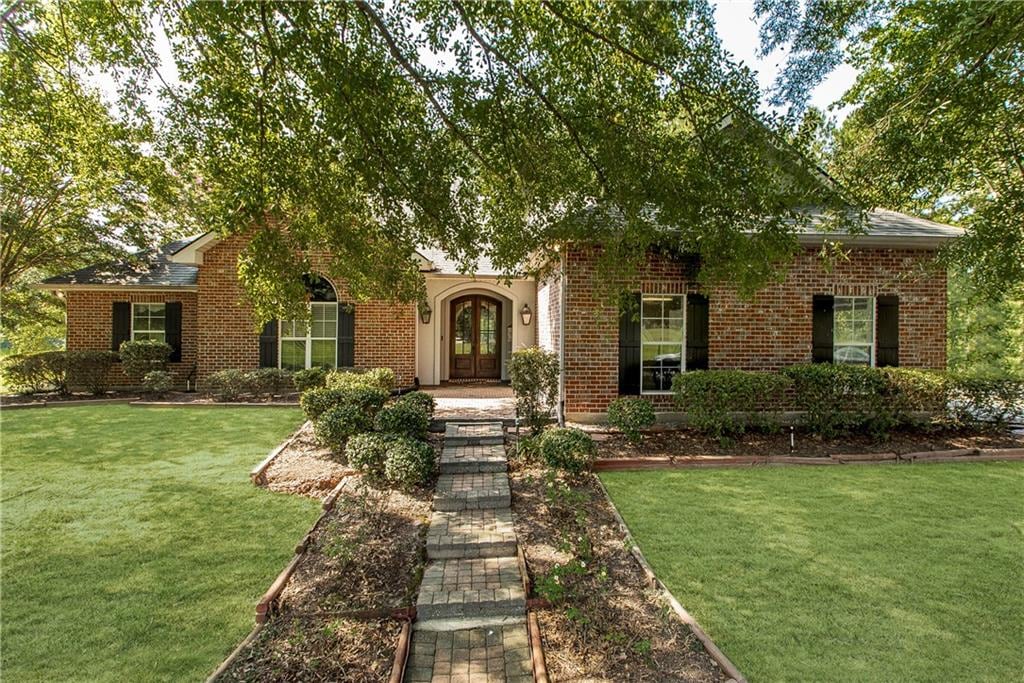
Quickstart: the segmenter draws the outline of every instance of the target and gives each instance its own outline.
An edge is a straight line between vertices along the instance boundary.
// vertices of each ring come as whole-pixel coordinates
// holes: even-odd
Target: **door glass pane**
[[[306,344],[305,340],[283,340],[281,343],[281,364],[282,368],[292,370],[299,370],[305,368],[305,362]]]
[[[454,336],[455,355],[472,355],[473,306],[473,302],[470,300],[456,304],[455,313]]]
[[[335,340],[313,340],[311,351],[311,367],[335,367],[335,354],[337,346]]]
[[[482,300],[480,307],[480,353],[484,355],[495,355],[497,352],[497,304],[494,302]]]

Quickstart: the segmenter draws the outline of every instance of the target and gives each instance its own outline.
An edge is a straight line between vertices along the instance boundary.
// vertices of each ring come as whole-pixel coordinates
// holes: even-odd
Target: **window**
[[[847,364],[874,365],[875,324],[874,313],[874,300],[870,297],[836,297],[834,301],[833,344],[833,359],[835,363]]]
[[[136,341],[147,341],[166,342],[166,327],[165,304],[161,303],[132,303],[132,317],[131,340]]]
[[[685,346],[685,295],[643,295],[641,309],[641,393],[669,392],[674,375],[684,370]]]
[[[296,370],[314,367],[337,367],[337,357],[338,304],[334,302],[311,302],[310,307],[311,318],[308,326],[302,321],[282,321],[280,339],[280,367],[289,370]]]

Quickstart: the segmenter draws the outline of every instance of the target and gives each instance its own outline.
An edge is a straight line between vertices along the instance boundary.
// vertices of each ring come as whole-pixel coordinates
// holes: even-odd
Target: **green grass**
[[[1024,673],[1024,462],[820,468],[763,468],[605,473],[600,476],[655,571],[750,681],[1020,681]]]
[[[67,407],[5,412],[0,416],[2,521],[2,668],[4,681],[59,680],[112,681],[195,680],[204,678],[252,627],[255,602],[284,565],[318,513],[315,500],[257,490],[248,480],[248,471],[301,422],[297,409],[149,408],[119,406]]]

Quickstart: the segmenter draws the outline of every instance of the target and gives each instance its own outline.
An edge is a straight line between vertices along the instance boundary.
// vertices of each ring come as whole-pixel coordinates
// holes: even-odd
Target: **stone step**
[[[456,422],[448,422],[445,428],[445,446],[483,445],[502,445],[504,441],[503,427],[501,422],[486,422],[478,423]]]
[[[498,616],[522,616],[526,609],[526,599],[516,557],[496,557],[494,558],[448,559],[429,561],[425,569],[417,601],[417,620],[425,622],[438,619],[488,618]]]
[[[529,683],[533,681],[531,655],[527,630],[524,624],[461,629],[448,632],[415,631],[412,637],[404,680],[410,683],[429,683],[435,681],[502,681],[506,683]]]
[[[492,509],[509,507],[511,502],[508,478],[504,472],[441,474],[438,479],[435,491],[434,510],[451,511],[473,509]]]
[[[432,559],[515,556],[517,543],[510,508],[449,511],[435,510],[432,515],[426,539],[427,557]]]
[[[446,443],[442,451],[440,459],[440,473],[506,472],[507,462],[504,446],[499,444],[493,445],[451,445]]]

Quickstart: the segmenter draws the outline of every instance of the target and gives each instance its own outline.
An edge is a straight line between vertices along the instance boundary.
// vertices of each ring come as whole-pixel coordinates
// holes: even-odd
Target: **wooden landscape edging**
[[[941,451],[929,451],[899,454],[892,452],[856,454],[835,454],[827,457],[779,456],[662,456],[631,458],[605,458],[596,460],[593,465],[594,472],[610,471],[724,467],[768,465],[818,466],[909,463],[950,462],[974,462],[1024,460],[1024,448],[1003,449],[961,449]]]
[[[51,401],[43,400],[24,403],[6,404],[0,402],[0,410],[11,410],[54,407],[81,406],[109,405],[122,404],[133,404],[140,399],[137,397],[120,397],[116,398],[82,399],[73,399],[58,401]]]
[[[214,402],[188,401],[164,401],[133,399],[129,403],[134,406],[147,407],[182,407],[205,408],[294,408],[299,406],[298,401],[290,402]]]
[[[290,445],[296,440],[299,434],[310,422],[306,421],[297,429],[287,439],[270,451],[267,457],[254,468],[250,472],[250,477],[254,485],[259,486],[266,485],[266,471],[275,459]]]
[[[617,509],[612,499],[600,478],[595,476],[599,486],[609,504],[617,523],[629,542],[631,555],[636,559],[652,586],[660,591],[678,618],[687,625],[702,644],[708,653],[722,669],[728,677],[726,683],[747,683],[746,679],[739,670],[701,627],[694,617],[682,606],[667,587],[654,573],[631,533],[628,526]]]

